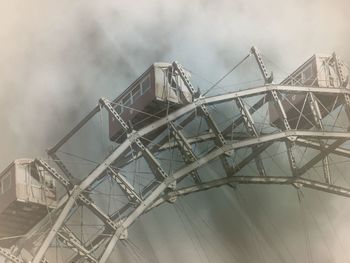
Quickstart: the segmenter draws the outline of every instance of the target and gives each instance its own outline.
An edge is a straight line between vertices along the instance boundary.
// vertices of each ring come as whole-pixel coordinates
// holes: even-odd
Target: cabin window
[[[142,89],[142,94],[144,94],[150,87],[150,78],[148,75],[143,81],[141,85]]]
[[[138,85],[132,90],[132,94],[133,100],[134,101],[141,96],[141,92],[140,85]]]
[[[12,174],[7,174],[2,180],[2,193],[6,193],[11,187],[11,177],[10,175]]]

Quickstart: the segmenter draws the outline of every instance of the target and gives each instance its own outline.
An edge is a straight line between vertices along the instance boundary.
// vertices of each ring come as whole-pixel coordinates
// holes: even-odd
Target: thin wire
[[[218,231],[214,229],[214,227],[210,224],[202,217],[200,213],[197,214],[197,215],[206,226],[214,235],[218,235],[219,236],[219,232]],[[233,258],[238,262],[237,258],[232,252],[232,251],[231,247],[227,245],[227,243],[222,241],[220,237],[219,238],[218,236],[218,241],[222,243],[222,244]],[[191,211],[195,211],[196,210],[182,195],[180,200],[179,198],[179,202],[183,201],[184,204],[188,206]],[[247,253],[240,244],[236,244],[243,252],[246,256],[250,256]],[[185,209],[184,207],[183,205],[183,209]]]
[[[237,189],[235,192],[239,210],[245,215],[247,220],[244,220],[244,221],[247,226],[253,237],[254,246],[257,257],[259,258],[261,257],[263,262],[266,262],[265,258],[259,249],[258,245],[259,241],[258,240],[258,236],[257,231],[254,231],[251,220],[250,215],[246,212],[248,211],[244,210],[241,202],[242,202],[239,189],[237,187]],[[247,204],[244,205],[247,206]]]
[[[123,244],[131,251],[133,255],[136,260],[136,262],[140,262],[142,263],[143,260],[142,259],[144,258],[137,250],[132,247],[130,242],[128,240],[124,240],[126,241],[121,243]]]
[[[121,107],[136,111],[137,112],[147,115],[151,117],[155,117],[159,119],[161,118],[161,117],[154,114],[149,113],[141,110],[139,110],[133,107],[123,105],[122,103],[112,102],[114,101],[109,101],[110,104],[113,104],[119,106],[123,106]],[[162,110],[160,112],[164,110],[162,108]]]
[[[202,256],[200,252],[198,247],[194,241],[193,237],[192,236],[189,232],[187,232],[190,239],[195,249],[197,254],[201,261],[202,263],[203,261]],[[185,229],[186,227],[186,225],[184,220],[176,204],[174,204],[174,207],[176,212],[182,223],[184,227]],[[210,262],[209,259],[208,262]]]
[[[313,262],[312,254],[310,250],[309,232],[306,225],[306,215],[304,209],[304,207],[302,201],[302,194],[301,190],[298,190],[297,193],[298,194],[299,206],[302,219],[303,232],[305,233],[305,250],[307,259],[309,263],[312,262]]]
[[[269,215],[269,214],[264,206],[263,204],[262,206],[261,200],[256,194],[254,191],[253,194],[255,197],[255,198],[257,201],[258,206],[261,210],[267,219],[267,220],[273,229],[273,230],[277,235],[277,236],[280,240],[282,245],[283,245],[293,262],[296,262],[296,259],[291,251],[288,247],[281,234],[277,227],[273,222],[273,221]]]
[[[205,92],[204,92],[203,96],[204,96],[211,90],[216,86],[231,73],[239,66],[248,58],[251,56],[251,53],[250,53],[245,57],[237,64],[230,70],[224,75],[216,82]]]
[[[327,219],[331,227],[333,233],[335,237],[339,243],[341,248],[343,251],[343,255],[346,255],[348,262],[350,262],[350,258],[347,250],[346,250],[344,245],[337,232],[336,229],[332,223],[331,217],[330,217],[325,205],[323,204],[325,203],[321,201],[321,197],[319,192],[317,192],[318,202],[319,200],[319,205],[321,206],[322,210],[326,216]]]
[[[305,202],[306,206],[304,209],[307,208],[307,210],[311,216],[316,226],[323,237],[323,242],[327,249],[328,255],[330,258],[330,262],[335,262],[333,253],[331,251],[327,243],[328,243],[326,238],[324,237],[324,233],[317,220],[316,219],[316,218],[312,212],[312,208],[309,206],[307,202]]]

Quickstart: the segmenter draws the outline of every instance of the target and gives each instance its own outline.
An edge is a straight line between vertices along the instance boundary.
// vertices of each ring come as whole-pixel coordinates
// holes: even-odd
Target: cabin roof
[[[281,83],[281,84],[285,84],[286,82],[290,80],[291,76],[293,76],[301,71],[308,65],[313,61],[323,58],[329,58],[333,56],[330,54],[321,53],[317,53],[313,55],[308,59],[300,66],[286,77]]]
[[[21,159],[17,159],[11,162],[4,170],[0,172],[0,177],[1,177],[9,171],[14,165],[19,164],[28,164],[33,162],[34,160],[35,159],[25,158],[19,158]]]

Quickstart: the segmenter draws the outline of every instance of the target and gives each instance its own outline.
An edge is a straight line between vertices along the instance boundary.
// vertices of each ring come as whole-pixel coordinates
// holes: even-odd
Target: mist
[[[95,105],[100,97],[114,98],[154,62],[178,60],[189,69],[213,83],[249,52],[251,46],[256,45],[269,60],[268,64],[274,72],[277,82],[315,53],[330,53],[334,51],[346,62],[350,63],[350,46],[346,44],[350,35],[348,12],[350,3],[344,0],[328,1],[273,0],[263,1],[224,0],[216,1],[109,1],[47,1],[41,0],[23,1],[16,0],[0,2],[0,120],[1,126],[0,147],[0,169],[4,168],[16,158],[45,157],[47,148],[54,144]],[[304,191],[305,205],[312,211],[304,216],[304,224],[295,189],[287,187],[251,186],[241,186],[238,192],[228,188],[217,189],[187,197],[181,198],[177,206],[166,205],[140,218],[130,231],[131,239],[140,250],[136,253],[120,244],[111,257],[130,262],[307,262],[313,260],[320,262],[349,262],[350,254],[346,249],[350,242],[348,224],[350,213],[349,200],[327,194]],[[210,86],[210,82],[201,82],[200,87],[203,91]]]

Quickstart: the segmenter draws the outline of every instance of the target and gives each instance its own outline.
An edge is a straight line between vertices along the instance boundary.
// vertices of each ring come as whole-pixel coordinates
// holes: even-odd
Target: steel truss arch
[[[43,262],[50,246],[55,240],[74,253],[66,262],[76,262],[83,261],[105,263],[108,259],[118,240],[127,238],[127,230],[141,215],[166,202],[176,202],[177,197],[225,185],[252,184],[278,184],[289,185],[299,188],[303,187],[350,197],[350,188],[332,183],[332,164],[328,156],[350,157],[350,148],[348,144],[350,137],[349,127],[350,123],[350,90],[343,88],[275,85],[271,84],[209,97],[198,97],[195,101],[136,131],[131,128],[114,109],[111,103],[106,99],[102,98],[97,106],[61,140],[49,150],[49,155],[55,157],[52,161],[54,168],[43,160],[37,160],[36,164],[49,172],[63,187],[65,191],[51,217],[52,223],[48,225],[45,219],[33,229],[32,233],[45,226],[46,230],[37,247],[32,250],[33,257],[29,262],[36,263]],[[74,175],[57,155],[60,149],[97,114],[105,110],[118,120],[127,134],[127,139],[115,147],[108,156],[80,181],[75,181],[70,178]],[[111,178],[127,200],[125,204],[114,211],[104,211],[89,193],[105,178]],[[103,223],[104,227],[84,242],[77,237],[66,222],[79,207],[85,207]],[[285,145],[284,157],[296,160],[289,163],[290,175],[279,174],[272,176],[264,166],[267,150],[278,144]],[[299,118],[310,119],[311,126],[297,127],[289,124],[288,109],[293,108],[293,104],[288,102],[293,95],[301,96],[308,104],[307,97],[312,95],[312,102],[320,108],[315,116],[298,108]],[[142,160],[153,175],[146,186],[137,189],[126,175],[120,170],[137,160]],[[178,150],[180,166],[168,168],[159,157],[164,152]],[[28,262],[21,259],[21,246],[12,254],[6,250],[0,250],[0,253],[13,262]],[[206,126],[197,134],[190,136],[188,130],[194,122],[202,119],[206,119]],[[234,112],[223,122],[216,113],[217,107],[235,107]],[[327,165],[328,174],[323,179],[310,177],[309,171]],[[209,164],[216,166],[219,173],[211,177],[202,170]],[[245,168],[254,161],[256,165],[256,174],[246,174]],[[323,104],[325,95],[335,102],[331,108]],[[301,158],[295,148],[307,149],[307,158]],[[267,121],[263,122],[261,116],[257,116],[260,111],[266,112]],[[277,121],[272,120],[273,110],[280,113]],[[333,112],[340,113],[343,119],[339,121],[333,116]],[[29,235],[18,242],[23,244],[31,240]],[[288,125],[277,126],[278,120],[287,121]],[[201,148],[202,143],[211,145],[206,149]],[[248,150],[247,154],[239,154],[242,149]],[[163,130],[155,136],[154,132]],[[293,157],[290,149],[293,148]],[[196,149],[196,144],[201,150]]]

